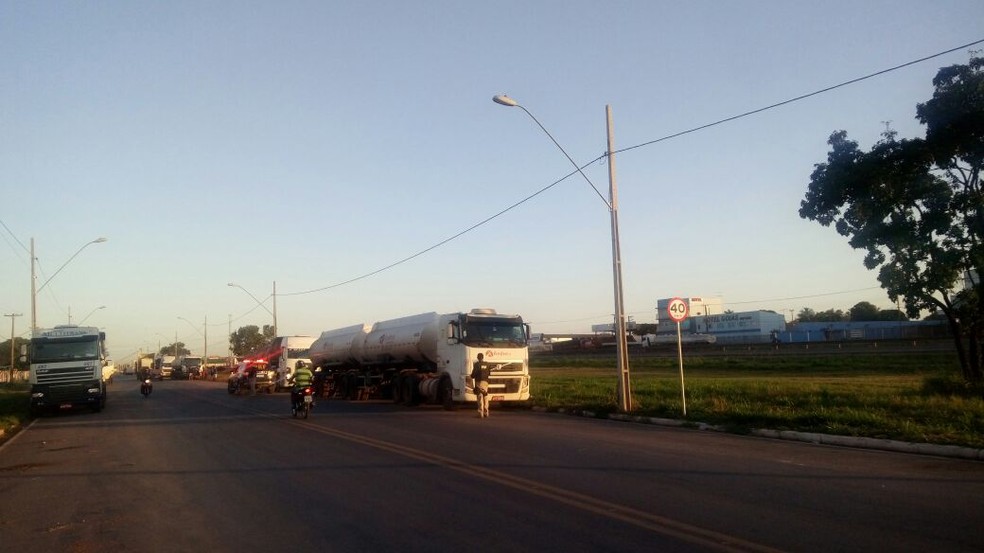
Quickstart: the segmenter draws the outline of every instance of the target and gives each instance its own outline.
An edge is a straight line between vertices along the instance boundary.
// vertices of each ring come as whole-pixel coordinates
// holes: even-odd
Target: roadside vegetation
[[[984,448],[984,388],[965,383],[959,372],[959,363],[954,354],[936,353],[915,355],[903,353],[860,355],[696,357],[684,360],[687,416],[683,417],[679,370],[676,358],[640,357],[630,359],[633,414],[717,425],[739,434],[754,429],[790,430]],[[535,356],[531,361],[533,404],[551,410],[588,411],[602,417],[617,411],[615,358],[608,356]]]
[[[9,437],[13,430],[23,426],[29,421],[28,398],[29,384],[22,382],[0,383],[0,442]]]

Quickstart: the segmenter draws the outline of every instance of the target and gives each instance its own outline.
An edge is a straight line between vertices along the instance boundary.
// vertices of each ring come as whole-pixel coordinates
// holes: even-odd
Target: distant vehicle
[[[173,370],[173,364],[176,358],[175,356],[169,355],[158,355],[155,359],[154,371],[155,371],[154,377],[160,380],[172,378]]]
[[[47,409],[69,409],[85,405],[98,413],[104,408],[107,396],[105,383],[103,379],[104,369],[111,363],[107,358],[105,344],[106,334],[95,327],[81,327],[73,325],[63,325],[48,329],[35,331],[28,345],[22,346],[22,360],[26,361],[28,346],[30,359],[29,380],[31,387],[30,409],[33,415]]]
[[[311,364],[331,376],[335,390],[348,398],[389,397],[399,404],[414,405],[421,402],[438,403],[449,409],[457,402],[477,401],[469,374],[479,353],[484,354],[484,361],[491,369],[489,392],[493,401],[526,402],[530,397],[530,385],[528,341],[529,329],[519,315],[498,314],[494,309],[473,309],[466,313],[440,314],[433,312],[369,324],[362,324],[323,332],[310,348]]]
[[[677,336],[674,332],[673,334],[649,334],[642,336],[640,340],[643,347],[647,348],[662,345],[673,345],[677,344]],[[679,341],[684,344],[715,344],[717,339],[716,336],[709,334],[682,334]]]
[[[261,350],[251,355],[251,359],[262,359],[268,362],[267,369],[275,372],[274,390],[279,391],[291,387],[289,380],[299,360],[310,364],[309,349],[316,338],[305,335],[296,335],[294,336],[279,336],[275,338]]]
[[[201,370],[202,362],[202,358],[197,356],[179,356],[173,364],[172,379],[185,379],[198,378]]]
[[[139,354],[134,365],[136,376],[138,379],[143,380],[151,377],[152,370],[154,369],[155,355],[151,353],[147,353],[145,354]]]
[[[249,358],[244,360],[238,365],[237,369],[230,374],[227,383],[228,393],[233,394],[250,391],[249,373],[254,370],[256,374],[255,388],[257,392],[264,391],[271,394],[275,389],[276,381],[276,372],[269,368],[268,364],[265,359],[255,359]]]

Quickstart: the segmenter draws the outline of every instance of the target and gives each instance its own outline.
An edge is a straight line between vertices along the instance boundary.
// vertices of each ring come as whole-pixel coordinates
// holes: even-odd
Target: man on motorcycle
[[[293,384],[291,395],[291,402],[292,406],[302,399],[301,397],[304,387],[311,386],[313,378],[313,373],[304,361],[297,361],[294,373],[290,378]]]

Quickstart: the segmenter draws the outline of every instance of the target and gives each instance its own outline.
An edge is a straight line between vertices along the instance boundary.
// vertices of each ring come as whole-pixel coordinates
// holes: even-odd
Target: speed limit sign
[[[670,319],[675,322],[679,323],[683,321],[688,317],[689,311],[688,302],[678,297],[670,300],[667,306],[667,312]]]

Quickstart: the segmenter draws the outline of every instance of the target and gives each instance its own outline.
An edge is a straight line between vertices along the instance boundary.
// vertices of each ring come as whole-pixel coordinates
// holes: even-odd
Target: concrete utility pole
[[[24,315],[20,313],[11,313],[3,315],[11,318],[11,335],[10,342],[11,340],[10,357],[10,377],[9,382],[13,382],[14,378],[15,362],[15,318]]]
[[[609,199],[605,198],[576,162],[529,110],[521,105],[515,100],[505,95],[493,96],[494,103],[509,107],[518,107],[530,117],[562,152],[610,210],[611,226],[615,332],[618,376],[617,394],[619,398],[619,411],[629,413],[632,409],[632,404],[623,295],[622,286],[622,266],[620,250],[617,189],[615,175],[614,144],[614,134],[611,109],[610,105],[606,105],[607,149],[606,154],[609,171]]]

